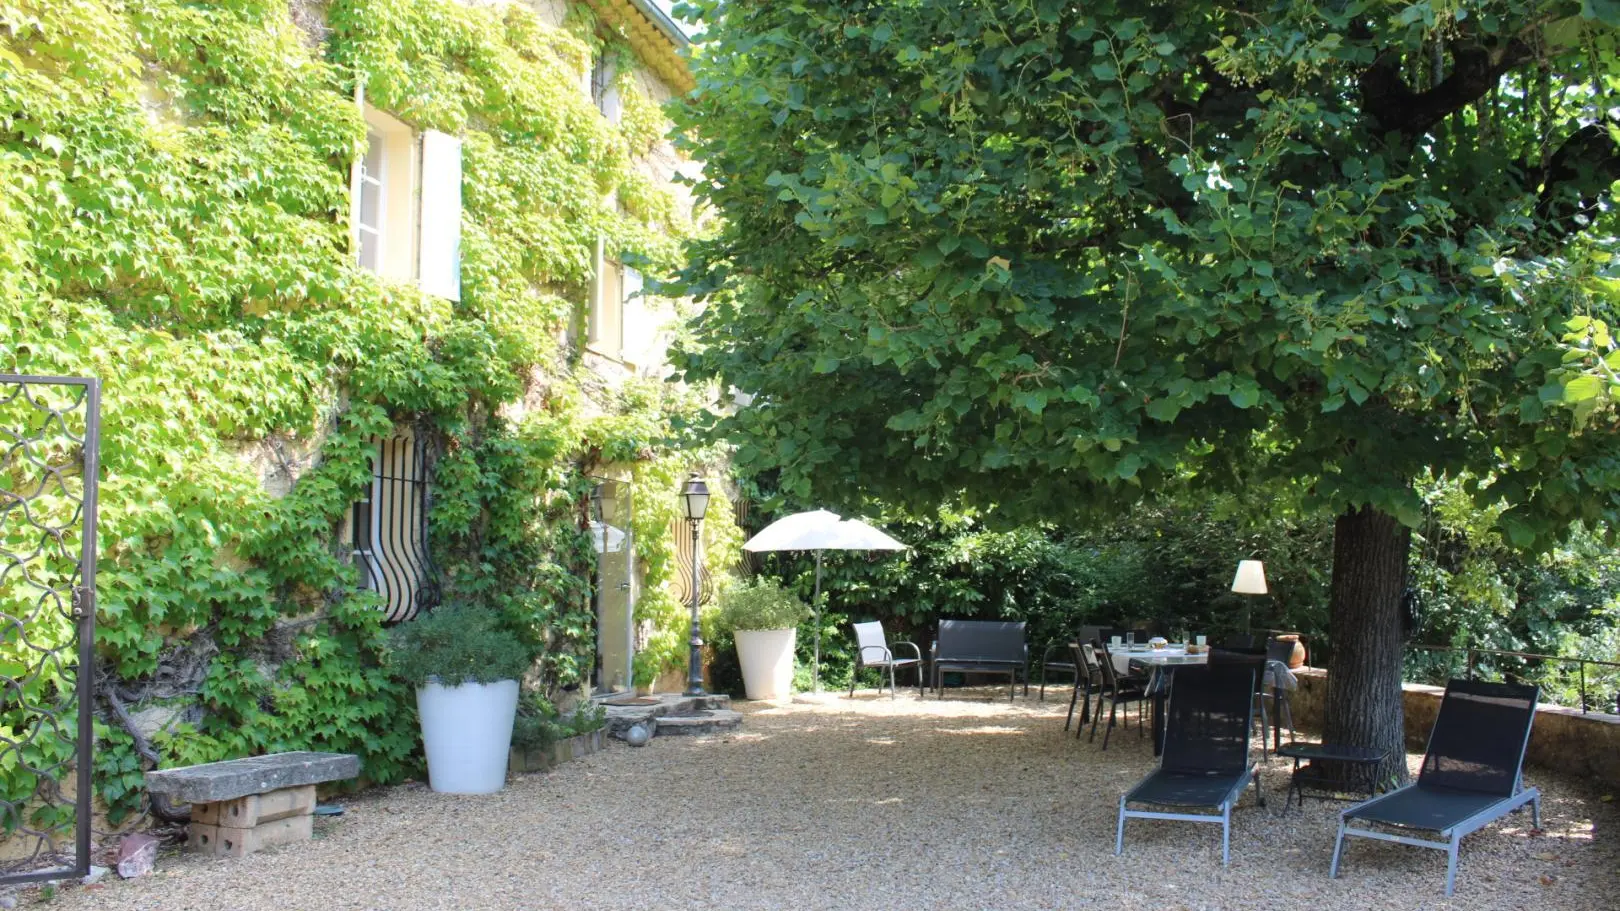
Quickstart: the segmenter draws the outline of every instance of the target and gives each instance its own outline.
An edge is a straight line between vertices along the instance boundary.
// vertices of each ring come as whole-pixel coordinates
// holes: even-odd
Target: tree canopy
[[[780,470],[783,490],[832,503],[874,494],[901,503],[992,502],[1003,515],[1051,517],[1185,484],[1231,490],[1290,484],[1306,508],[1339,513],[1366,507],[1415,525],[1422,508],[1411,481],[1424,473],[1464,477],[1477,503],[1508,505],[1497,521],[1516,546],[1546,545],[1573,522],[1620,516],[1620,426],[1600,393],[1617,299],[1611,185],[1620,172],[1614,120],[1620,3],[1481,0],[1154,3],[960,0],[697,1],[689,8],[707,24],[697,91],[680,119],[704,172],[696,191],[724,217],[715,235],[693,247],[688,286],[707,303],[681,364],[689,379],[717,379],[755,398],[725,418],[743,471]]]

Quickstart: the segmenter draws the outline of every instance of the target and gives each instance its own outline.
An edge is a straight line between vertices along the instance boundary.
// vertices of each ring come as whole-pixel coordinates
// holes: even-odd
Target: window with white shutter
[[[600,269],[594,283],[592,307],[588,324],[588,342],[590,349],[614,359],[622,358],[624,344],[623,323],[624,309],[623,268],[617,261],[602,258]]]
[[[366,145],[355,164],[351,200],[352,248],[359,266],[394,281],[410,281],[416,277],[416,153],[414,133],[409,126],[385,113],[369,107],[362,107],[367,126]]]
[[[622,360],[637,365],[644,365],[657,358],[651,350],[655,342],[657,327],[654,317],[643,296],[644,284],[641,272],[629,267],[623,267],[621,272],[622,278],[621,304]]]
[[[590,88],[593,102],[597,108],[610,123],[617,125],[622,118],[622,106],[615,78],[616,72],[611,60],[598,56],[593,65],[590,80]]]
[[[384,197],[384,145],[382,139],[376,132],[367,130],[367,147],[361,161],[357,183],[357,199],[355,220],[356,236],[356,257],[360,266],[373,272],[381,272],[385,202]]]
[[[418,133],[396,119],[361,102],[368,129],[366,146],[354,164],[351,207],[352,246],[358,265],[392,281],[415,282],[427,293],[452,300],[460,300],[461,218],[461,140],[432,130]]]

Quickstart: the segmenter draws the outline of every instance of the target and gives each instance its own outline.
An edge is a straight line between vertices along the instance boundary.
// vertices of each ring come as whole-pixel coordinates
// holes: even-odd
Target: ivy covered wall
[[[655,276],[672,269],[691,211],[645,162],[667,127],[630,60],[621,70],[622,123],[608,124],[580,86],[595,54],[626,54],[610,27],[577,10],[551,23],[523,3],[463,4],[446,0],[217,0],[0,0],[0,368],[29,373],[95,375],[105,382],[98,656],[107,700],[98,706],[97,787],[116,819],[139,808],[142,761],[181,764],[294,748],[358,752],[367,781],[394,782],[418,768],[413,694],[388,675],[382,616],[338,542],[349,509],[369,484],[374,439],[409,429],[438,447],[429,530],[446,597],[496,608],[531,642],[546,691],[584,684],[591,668],[590,539],[583,531],[590,473],[603,461],[626,466],[643,501],[636,537],[649,574],[646,616],[673,616],[659,587],[671,547],[667,524],[683,467],[711,455],[671,448],[669,421],[693,402],[657,382],[594,382],[568,332],[586,298],[595,241]],[[366,129],[353,93],[363,79],[367,101],[417,129],[443,130],[463,140],[462,298],[454,305],[357,268],[349,243],[349,174]],[[152,737],[131,736],[129,713],[151,702],[176,707],[179,721]],[[15,800],[33,791],[33,780],[0,768],[0,790]],[[725,559],[729,532],[718,522],[716,559]],[[0,715],[9,736],[29,721]]]

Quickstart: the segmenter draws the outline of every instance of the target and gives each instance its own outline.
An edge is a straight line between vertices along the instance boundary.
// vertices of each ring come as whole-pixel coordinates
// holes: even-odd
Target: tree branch
[[[1460,44],[1451,48],[1453,64],[1450,74],[1427,91],[1413,91],[1402,78],[1400,52],[1389,49],[1380,52],[1370,67],[1362,73],[1359,83],[1364,111],[1383,133],[1397,133],[1409,138],[1423,135],[1451,114],[1475,102],[1497,85],[1502,75],[1537,57],[1535,50],[1523,39],[1516,37],[1495,45]]]
[[[1566,238],[1592,224],[1613,183],[1620,178],[1620,147],[1610,134],[1610,123],[1599,122],[1585,126],[1568,137],[1549,158],[1542,179],[1536,207],[1537,218],[1555,238]]]

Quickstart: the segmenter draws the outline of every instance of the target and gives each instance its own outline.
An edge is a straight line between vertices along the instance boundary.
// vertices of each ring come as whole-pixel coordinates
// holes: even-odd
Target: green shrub
[[[762,577],[751,582],[736,583],[723,591],[719,599],[719,610],[716,620],[718,626],[731,631],[789,629],[795,628],[810,616],[810,609],[803,600],[784,588],[774,579]]]
[[[462,606],[439,608],[400,626],[391,633],[391,665],[396,675],[418,688],[433,679],[447,687],[470,682],[485,683],[522,678],[532,662],[532,655],[510,632],[502,627],[496,614],[486,609]]]
[[[606,711],[604,707],[587,703],[579,705],[572,713],[563,716],[550,701],[536,692],[520,703],[512,738],[514,746],[524,749],[544,749],[564,739],[590,733],[606,725]]]

